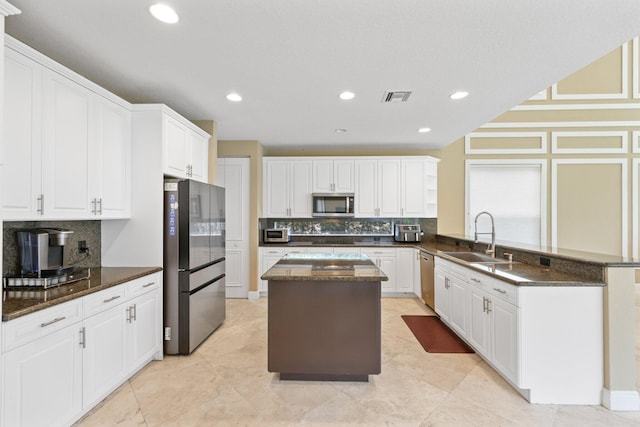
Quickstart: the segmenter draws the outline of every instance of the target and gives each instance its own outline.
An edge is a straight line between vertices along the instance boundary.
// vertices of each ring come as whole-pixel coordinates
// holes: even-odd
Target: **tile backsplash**
[[[69,261],[76,267],[97,267],[101,265],[101,221],[96,220],[94,221],[5,221],[3,224],[3,271],[5,275],[14,275],[20,272],[19,258],[16,231],[29,228],[58,228],[70,230],[74,232],[69,240],[68,247]],[[80,254],[78,250],[78,241],[85,240],[89,249],[88,254]]]

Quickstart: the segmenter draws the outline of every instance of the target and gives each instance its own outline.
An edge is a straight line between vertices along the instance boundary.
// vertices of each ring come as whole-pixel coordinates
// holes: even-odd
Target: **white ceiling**
[[[219,140],[258,140],[269,148],[341,149],[346,148],[436,148],[448,144],[636,36],[640,33],[640,1],[628,0],[165,0],[180,14],[179,24],[167,25],[153,19],[147,11],[154,0],[8,0],[23,12],[7,18],[6,32],[129,101],[137,103],[165,103],[191,120],[216,120]],[[410,90],[414,92],[405,104],[383,104],[381,100],[385,90]],[[470,92],[469,98],[453,102],[448,96],[459,88]],[[230,103],[224,97],[233,90],[245,97],[242,103]],[[342,90],[353,90],[357,98],[347,102],[337,99]],[[432,127],[431,133],[417,133],[420,127]],[[336,128],[348,129],[347,133],[335,133]]]

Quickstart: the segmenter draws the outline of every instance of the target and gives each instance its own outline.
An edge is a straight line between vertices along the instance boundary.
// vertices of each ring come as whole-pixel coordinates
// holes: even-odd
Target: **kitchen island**
[[[366,255],[338,254],[287,254],[261,277],[269,282],[268,317],[268,371],[280,374],[280,380],[309,380],[368,381],[368,375],[381,373],[381,326],[380,309],[381,281],[387,280],[386,276]]]

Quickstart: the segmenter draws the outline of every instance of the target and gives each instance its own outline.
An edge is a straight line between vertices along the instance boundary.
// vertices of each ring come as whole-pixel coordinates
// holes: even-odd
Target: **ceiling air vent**
[[[383,97],[382,102],[386,103],[390,103],[405,102],[407,101],[412,92],[410,91],[386,91]]]

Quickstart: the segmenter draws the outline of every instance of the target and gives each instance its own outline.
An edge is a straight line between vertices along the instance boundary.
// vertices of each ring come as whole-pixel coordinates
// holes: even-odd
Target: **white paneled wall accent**
[[[624,43],[619,49],[621,49],[621,62],[620,67],[622,87],[620,93],[560,93],[557,84],[552,85],[551,90],[552,95],[550,99],[557,100],[572,100],[621,99],[627,99],[629,96],[629,87],[628,83],[629,79],[628,72],[628,55],[628,43]]]
[[[632,148],[633,153],[640,153],[640,131],[633,131],[632,135],[632,139],[633,149]]]
[[[477,132],[465,135],[465,154],[543,154],[547,152],[547,132]],[[499,140],[504,139],[508,141],[520,139],[533,139],[539,139],[539,146],[535,148],[518,148],[515,142],[513,148],[473,148],[473,144],[474,140],[489,139]]]
[[[619,207],[621,214],[621,256],[628,256],[628,163],[627,159],[598,159],[585,158],[581,159],[552,159],[551,184],[551,245],[558,248],[558,183],[559,168],[565,165],[620,165],[620,190],[621,206]],[[600,202],[597,200],[590,200],[594,205]],[[591,230],[584,230],[588,234]],[[593,224],[595,228],[599,224]]]
[[[551,132],[552,146],[552,153],[557,154],[626,154],[628,151],[628,131],[612,131],[557,131]],[[589,146],[588,142],[594,139],[599,139],[603,142],[610,139],[612,137],[619,139],[619,148],[602,146],[600,147],[594,146]],[[572,138],[570,139],[584,138],[586,145],[567,148],[561,148],[562,138]]]
[[[640,258],[640,159],[633,159],[632,168],[632,183],[633,187],[632,194],[632,255],[635,258]]]

